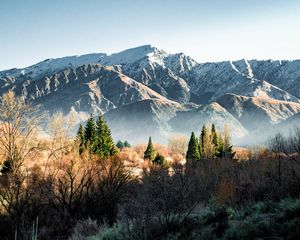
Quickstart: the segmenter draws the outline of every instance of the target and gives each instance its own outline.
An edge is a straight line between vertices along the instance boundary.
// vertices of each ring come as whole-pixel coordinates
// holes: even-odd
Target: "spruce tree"
[[[197,138],[195,136],[194,132],[192,132],[191,137],[189,141],[188,148],[186,156],[186,160],[188,165],[189,165],[194,162],[200,160],[199,146],[198,145]]]
[[[155,158],[155,152],[152,142],[151,136],[150,135],[147,147],[145,152],[144,153],[144,159],[147,160],[153,161]]]
[[[218,145],[218,136],[216,131],[215,126],[216,125],[212,124],[211,134],[212,140],[212,142],[216,148]]]
[[[85,146],[89,145],[89,146],[92,150],[92,146],[95,141],[96,137],[96,128],[94,119],[92,114],[91,113],[89,120],[88,118],[87,123],[84,130],[84,142]]]
[[[125,147],[130,148],[131,147],[130,143],[126,140],[125,139],[124,145]]]
[[[208,141],[208,137],[207,130],[205,124],[204,124],[202,128],[200,140],[201,140],[201,145],[202,149],[201,150],[201,154],[202,158],[207,158],[207,154],[208,150],[207,152],[209,145],[208,147],[209,142]]]
[[[80,154],[84,151],[85,147],[84,144],[85,146],[85,132],[83,127],[81,123],[79,126],[79,127],[76,138],[76,142],[77,142],[79,148],[79,152]]]
[[[218,158],[223,158],[224,156],[224,142],[223,137],[221,132],[218,137],[218,147],[217,145],[215,156]]]
[[[210,134],[211,142],[211,157],[216,158],[218,154],[217,151],[218,153],[218,137],[215,126],[216,125],[212,124],[211,131],[211,136]]]
[[[123,149],[125,146],[125,144],[120,140],[119,140],[116,145],[116,147],[120,148],[118,149]]]
[[[115,155],[117,152],[117,150],[112,137],[111,132],[107,124],[102,115],[100,115],[96,123],[96,138],[95,143],[93,147],[93,151],[101,157],[105,158],[109,156]]]

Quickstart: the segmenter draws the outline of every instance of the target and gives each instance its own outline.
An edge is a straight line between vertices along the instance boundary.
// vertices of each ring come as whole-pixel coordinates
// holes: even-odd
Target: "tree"
[[[224,157],[224,142],[223,137],[221,132],[220,131],[218,138],[218,146],[217,146],[215,154],[216,158],[220,158]]]
[[[120,140],[119,140],[116,145],[119,149],[123,149],[125,146],[125,144]]]
[[[153,163],[154,163],[161,166],[164,164],[165,160],[164,156],[160,155],[162,154],[157,154],[154,160],[153,159]]]
[[[151,136],[150,135],[146,151],[144,153],[144,159],[147,160],[153,161],[155,158],[155,152],[152,142]]]
[[[227,149],[230,147],[231,143],[231,139],[229,126],[227,125],[225,125],[224,128],[224,148]]]
[[[216,148],[218,145],[218,136],[216,131],[215,126],[216,125],[212,124],[211,134],[212,142]]]
[[[272,152],[274,152],[278,161],[277,168],[277,173],[278,177],[277,181],[279,186],[281,186],[282,182],[282,162],[283,158],[282,156],[286,151],[286,140],[282,134],[281,133],[277,133],[273,139],[271,139],[270,144],[270,148]]]
[[[76,138],[76,142],[77,142],[79,148],[79,152],[80,154],[84,151],[85,147],[84,145],[85,141],[85,132],[83,127],[81,123],[79,126],[79,127]]]
[[[201,144],[200,144],[202,148],[200,154],[201,152],[201,156],[202,158],[206,158],[208,157],[209,141],[209,137],[207,131],[207,129],[205,125],[203,125],[200,138]]]
[[[0,175],[0,209],[1,215],[4,214],[9,217],[10,225],[13,226],[14,231],[18,233],[18,239],[25,239],[25,231],[29,217],[35,216],[42,205],[41,188],[38,181],[39,177],[34,168],[30,166],[31,161],[37,157],[36,153],[40,146],[40,142],[36,139],[36,134],[38,130],[39,124],[43,116],[37,106],[33,107],[22,97],[17,97],[13,91],[9,91],[0,97],[0,167],[1,171]],[[36,209],[32,211],[34,205]]]
[[[96,123],[96,138],[94,146],[94,153],[98,154],[100,157],[107,158],[108,156],[112,156],[116,154],[117,150],[115,144],[111,135],[111,132],[106,121],[104,119],[102,115],[100,115]]]
[[[126,140],[125,139],[124,145],[126,148],[130,148],[131,147],[130,143]]]
[[[91,113],[89,120],[88,118],[87,123],[84,130],[84,141],[85,145],[90,147],[90,151],[92,151],[93,146],[92,145],[94,142],[96,138],[96,127],[94,119],[92,114]]]
[[[196,161],[200,160],[199,146],[198,145],[197,138],[195,136],[194,132],[192,132],[191,137],[189,141],[188,148],[186,155],[186,158],[187,164],[190,164]]]
[[[188,147],[188,137],[179,135],[175,136],[172,136],[168,141],[168,148],[173,155],[179,154],[183,156],[186,154]]]
[[[25,102],[24,98],[20,97],[17,97],[13,91],[9,91],[9,92],[0,97],[0,150],[1,156],[0,162],[6,162],[6,166],[8,166],[12,172],[18,172],[25,159],[35,148],[38,144],[35,140],[35,135],[42,116],[37,107],[33,107],[28,103]]]

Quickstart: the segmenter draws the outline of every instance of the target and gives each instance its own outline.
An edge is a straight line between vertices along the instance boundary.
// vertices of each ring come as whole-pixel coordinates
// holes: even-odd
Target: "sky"
[[[16,67],[25,67],[43,60],[49,58],[100,52],[111,53],[142,45],[149,44],[171,53],[183,52],[199,62],[245,59],[300,59],[300,0],[139,0],[0,0],[0,70]]]

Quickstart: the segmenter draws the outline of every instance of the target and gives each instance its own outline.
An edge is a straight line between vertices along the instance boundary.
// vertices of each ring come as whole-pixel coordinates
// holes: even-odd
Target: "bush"
[[[81,240],[89,236],[92,236],[97,234],[100,230],[100,228],[97,222],[97,221],[92,220],[89,218],[87,219],[78,221],[76,225],[73,229],[72,234],[69,238],[69,240]]]

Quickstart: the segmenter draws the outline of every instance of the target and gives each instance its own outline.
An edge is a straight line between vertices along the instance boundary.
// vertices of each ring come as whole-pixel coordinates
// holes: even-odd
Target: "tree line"
[[[118,151],[116,147],[112,137],[111,132],[107,123],[104,119],[102,115],[99,116],[96,122],[95,121],[92,114],[88,119],[85,128],[81,123],[79,126],[78,133],[77,131],[76,141],[79,147],[79,153],[83,153],[87,149],[90,153],[98,155],[101,158],[106,158],[115,155]]]
[[[203,124],[201,132],[199,138],[192,131],[188,146],[188,149],[186,155],[186,160],[188,165],[194,162],[198,161],[202,159],[210,159],[227,158],[234,159],[235,153],[232,148],[229,130],[227,126],[224,127],[224,131],[222,133],[221,131],[217,132],[216,129],[215,124],[211,124],[211,128],[207,128],[205,124]]]

